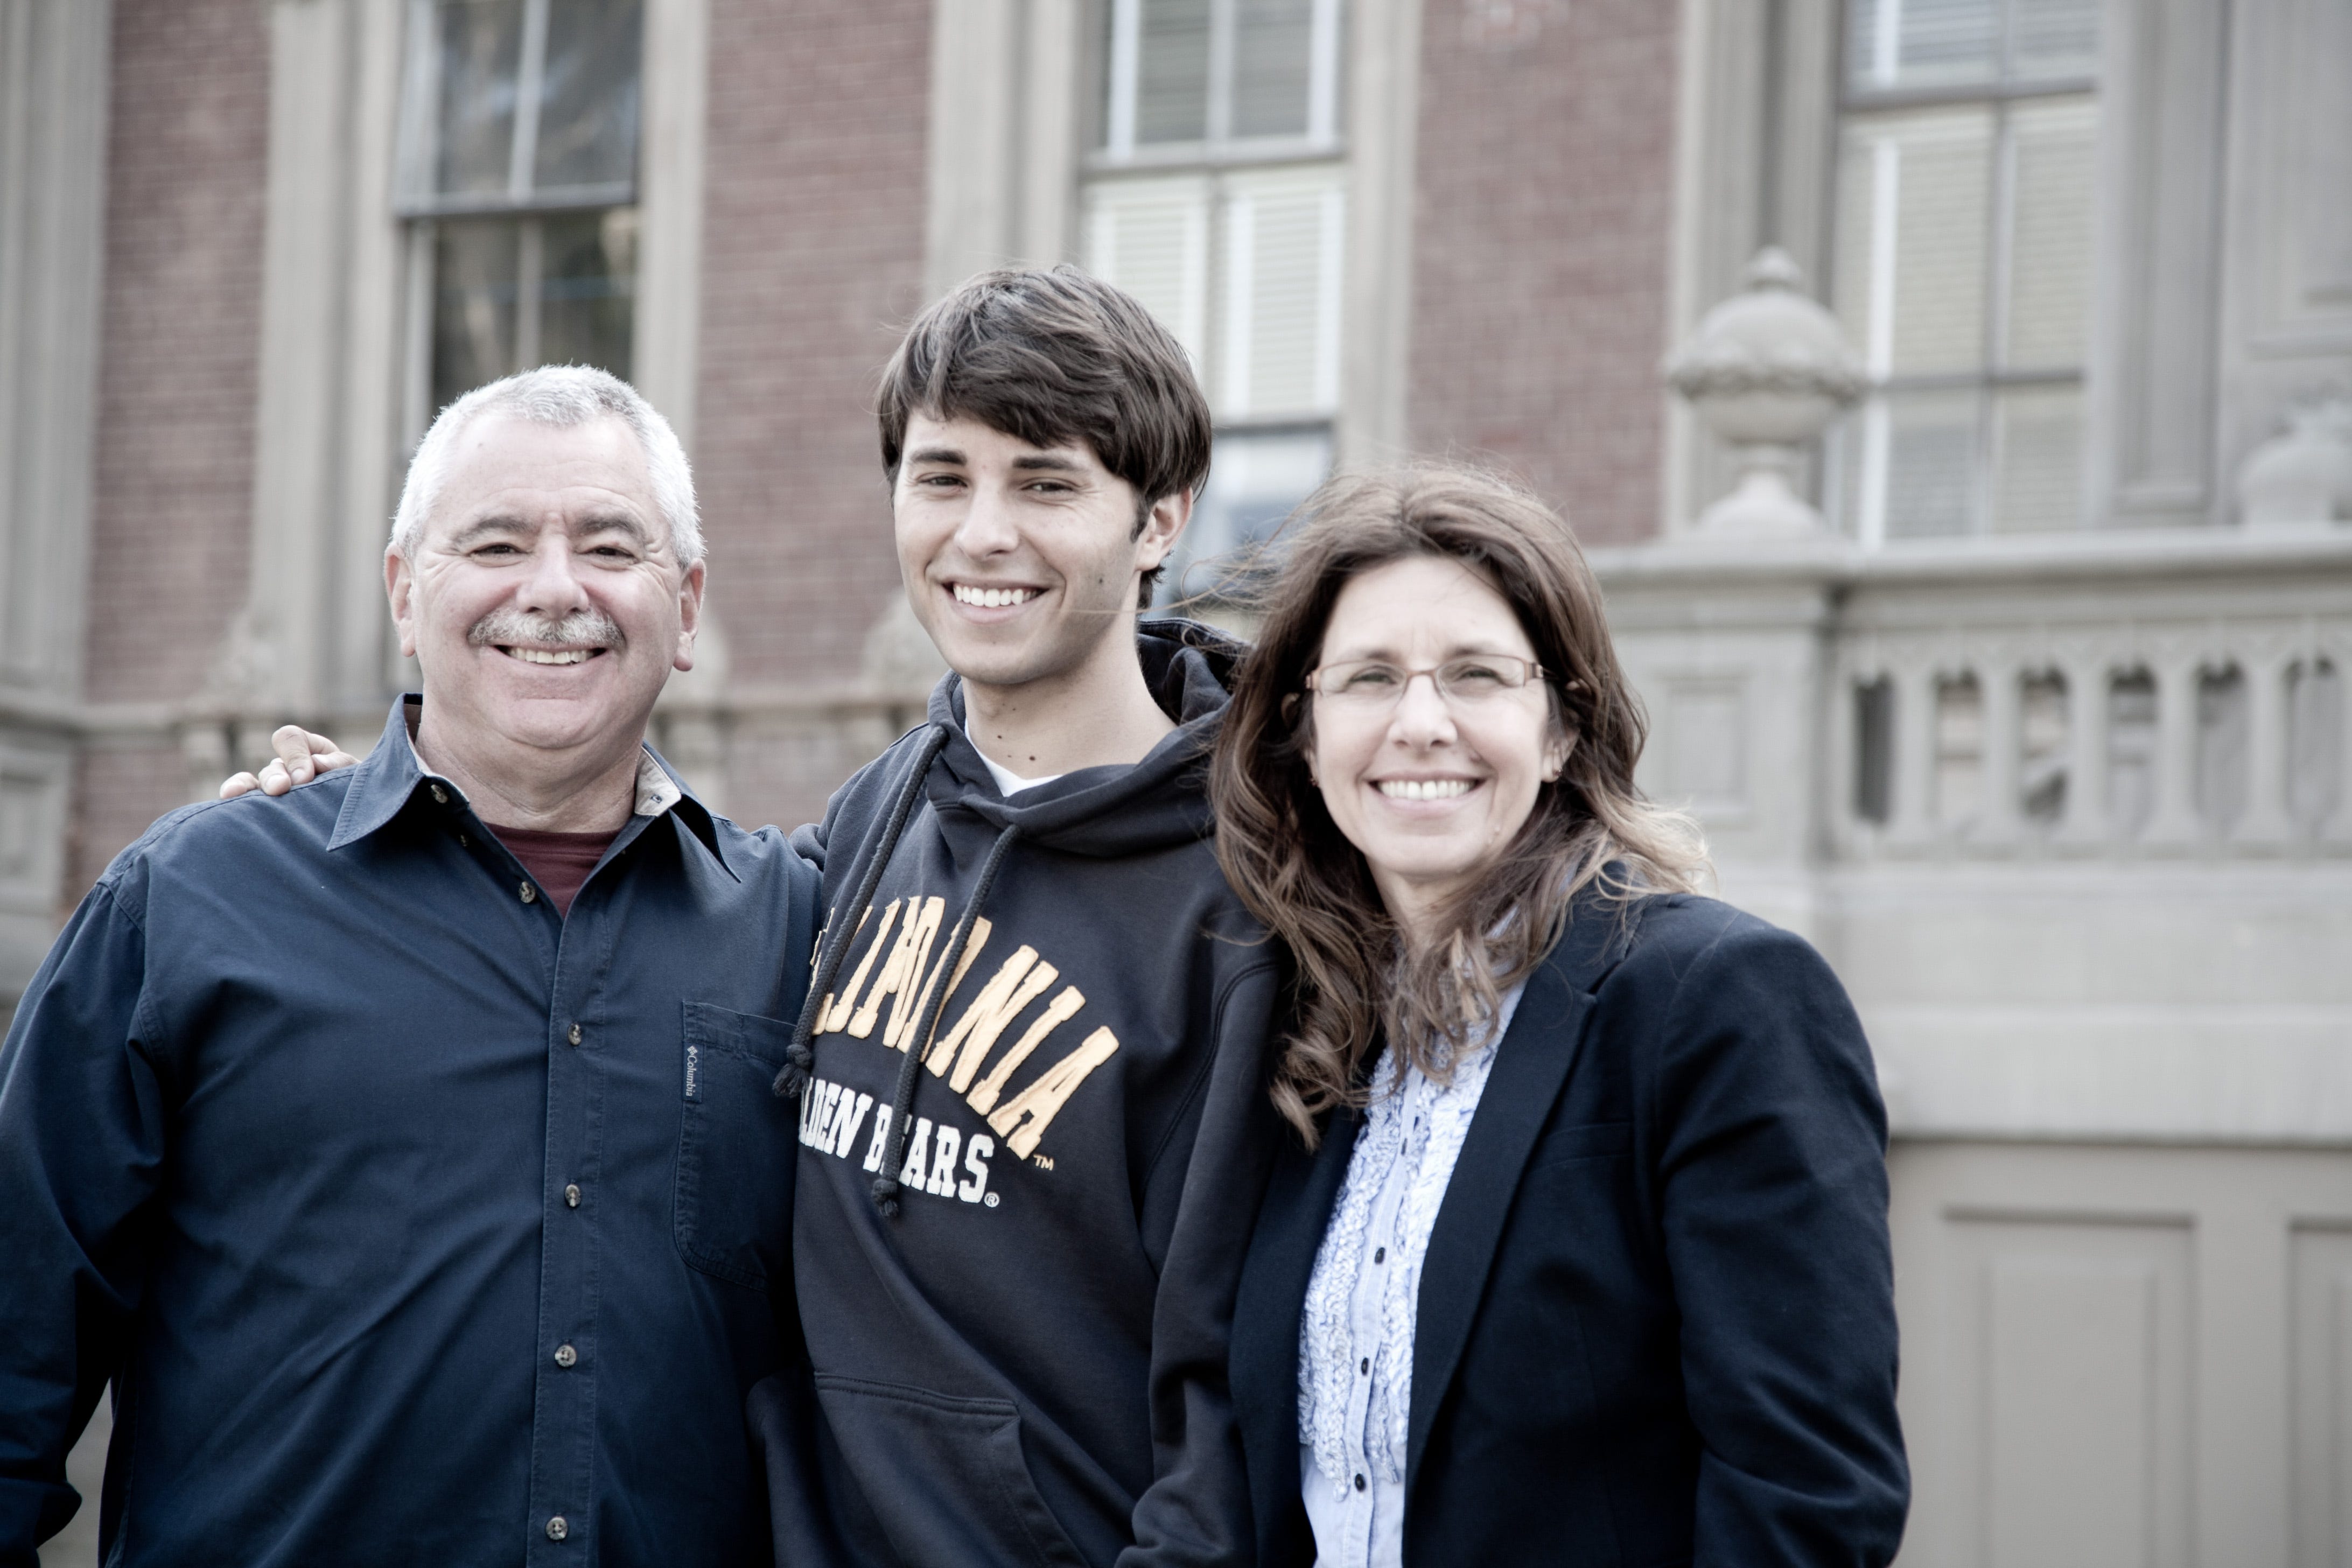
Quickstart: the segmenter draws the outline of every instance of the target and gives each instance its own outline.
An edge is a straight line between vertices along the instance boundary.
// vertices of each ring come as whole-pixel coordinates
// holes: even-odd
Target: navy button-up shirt
[[[116,1564],[713,1564],[765,1560],[764,1522],[741,1410],[746,1391],[777,1366],[788,1308],[794,1108],[770,1091],[803,988],[817,880],[772,829],[751,835],[706,811],[648,752],[634,815],[562,918],[452,785],[422,772],[401,703],[368,759],[275,801],[258,795],[177,811],[121,855],[84,901],[23,1000],[0,1057],[0,1566],[30,1568],[34,1546],[74,1510],[62,1459],[110,1378],[117,1401],[101,1529]]]

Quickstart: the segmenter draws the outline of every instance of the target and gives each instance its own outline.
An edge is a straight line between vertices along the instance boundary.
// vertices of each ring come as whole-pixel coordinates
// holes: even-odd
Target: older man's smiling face
[[[413,561],[388,555],[386,578],[404,652],[415,655],[423,670],[428,721],[442,744],[457,746],[484,766],[500,751],[596,755],[633,749],[670,670],[689,668],[704,576],[702,564],[682,569],[655,499],[637,437],[618,417],[562,428],[492,412],[466,426]]]

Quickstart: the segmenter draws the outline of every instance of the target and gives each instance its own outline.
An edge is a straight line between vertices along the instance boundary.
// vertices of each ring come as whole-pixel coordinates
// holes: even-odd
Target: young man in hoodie
[[[766,1460],[777,1563],[885,1568],[1244,1563],[1253,1541],[1225,1377],[1232,1299],[1275,1137],[1261,1062],[1279,962],[1225,885],[1213,858],[1204,762],[1242,647],[1195,623],[1138,619],[1209,468],[1211,417],[1181,346],[1131,297],[1066,267],[978,276],[920,317],[887,369],[877,407],[900,570],[914,611],[953,670],[932,693],[927,721],[851,779],[793,845],[822,868],[826,924],[779,1091],[800,1101],[793,1254],[806,1362],[753,1388],[749,1410]],[[332,743],[289,728],[277,738],[295,777],[334,763]],[[261,786],[282,793],[287,769],[275,763]]]
[[[794,1255],[810,1374],[755,1390],[752,1418],[768,1453],[780,1561],[869,1564],[1228,1563],[1246,1558],[1250,1535],[1224,1383],[1231,1300],[1272,1140],[1261,1063],[1278,964],[1226,887],[1213,858],[1202,764],[1240,647],[1192,622],[1137,620],[1209,467],[1211,418],[1181,345],[1132,299],[1071,268],[982,275],[922,315],[887,369],[877,407],[901,572],[914,611],[950,666],[920,726],[849,781],[794,846],[822,867],[828,922],[782,1088],[803,1105]]]

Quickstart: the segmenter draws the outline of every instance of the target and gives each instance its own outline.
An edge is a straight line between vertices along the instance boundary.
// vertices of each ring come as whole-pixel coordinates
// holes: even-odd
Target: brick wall
[[[253,0],[115,0],[105,274],[89,603],[87,696],[95,700],[153,700],[193,691],[245,593],[258,352],[268,96],[267,10]],[[75,897],[119,847],[184,795],[177,758],[142,751],[86,758],[77,805],[68,895]]]
[[[1665,351],[1676,67],[1675,6],[1653,0],[1429,0],[1424,19],[1409,420],[1417,450],[1501,459],[1561,506],[1587,542],[1633,542],[1655,531],[1663,432],[1658,365]]]
[[[930,0],[713,0],[704,283],[696,461],[712,558],[711,602],[728,639],[735,680],[757,684],[827,682],[855,677],[865,632],[898,585],[869,405],[878,368],[921,301]],[[813,784],[805,769],[770,764],[770,748],[744,746],[730,774],[730,805],[743,820],[793,823],[814,815],[835,778]]]

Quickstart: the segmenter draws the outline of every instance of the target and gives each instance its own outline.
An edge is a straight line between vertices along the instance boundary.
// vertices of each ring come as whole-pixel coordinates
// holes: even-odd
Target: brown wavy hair
[[[1211,763],[1218,859],[1239,898],[1289,947],[1297,964],[1287,1032],[1271,1086],[1276,1107],[1313,1146],[1322,1112],[1367,1101],[1369,1055],[1383,1034],[1415,1066],[1443,1081],[1454,1050],[1559,941],[1574,894],[1593,884],[1618,906],[1646,892],[1695,889],[1708,872],[1704,844],[1693,818],[1646,801],[1633,782],[1647,720],[1614,655],[1597,582],[1564,520],[1519,485],[1486,472],[1450,465],[1336,478],[1307,500],[1276,544],[1282,559],[1257,598],[1264,616],[1257,645],[1240,670]],[[1460,561],[1508,602],[1545,669],[1554,726],[1572,742],[1561,777],[1542,786],[1528,818],[1489,870],[1438,911],[1435,939],[1413,951],[1380,897],[1362,857],[1333,823],[1309,774],[1312,703],[1301,698],[1339,592],[1360,573],[1421,555]]]

